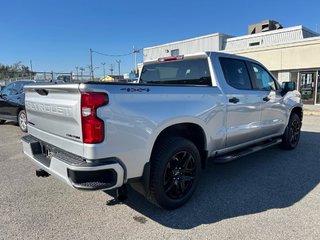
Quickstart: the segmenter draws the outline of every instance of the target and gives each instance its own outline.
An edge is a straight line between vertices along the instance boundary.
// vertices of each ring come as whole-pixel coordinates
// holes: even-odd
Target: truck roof
[[[228,57],[240,59],[244,60],[248,60],[253,62],[257,62],[256,60],[241,56],[233,54],[226,53],[222,52],[206,51],[207,52],[201,52],[190,54],[175,56],[169,56],[161,58],[150,60],[144,62],[144,65],[161,62],[162,59],[165,59],[177,57],[177,58],[182,57],[183,60],[186,59],[205,58],[215,55],[219,57]]]

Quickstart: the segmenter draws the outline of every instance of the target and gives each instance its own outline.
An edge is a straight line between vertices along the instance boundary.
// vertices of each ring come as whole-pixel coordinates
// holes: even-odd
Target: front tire
[[[296,148],[300,138],[301,127],[302,125],[300,117],[295,113],[292,113],[289,120],[288,124],[284,133],[282,137],[282,148],[290,150]]]
[[[201,161],[199,152],[196,146],[190,141],[184,138],[178,137],[168,137],[160,141],[152,155],[151,163],[150,186],[151,201],[163,208],[168,209],[175,209],[180,207],[188,201],[194,192],[199,181],[201,166]]]
[[[27,132],[27,119],[26,112],[25,110],[21,110],[18,115],[18,124],[21,130],[21,131],[26,132]]]
[[[0,125],[2,125],[7,121],[5,120],[0,119]]]

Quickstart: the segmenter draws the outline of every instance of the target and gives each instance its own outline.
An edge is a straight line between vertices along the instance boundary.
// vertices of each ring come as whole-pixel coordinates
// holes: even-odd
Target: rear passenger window
[[[225,78],[228,84],[233,87],[238,89],[251,90],[252,86],[248,71],[245,62],[241,60],[228,58],[220,58],[220,62],[224,75]]]

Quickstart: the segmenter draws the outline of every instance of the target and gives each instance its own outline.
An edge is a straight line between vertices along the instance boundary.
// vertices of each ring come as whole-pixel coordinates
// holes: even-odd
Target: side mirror
[[[290,91],[292,91],[296,90],[296,83],[294,82],[283,82],[281,86],[282,90],[282,93],[285,94]]]

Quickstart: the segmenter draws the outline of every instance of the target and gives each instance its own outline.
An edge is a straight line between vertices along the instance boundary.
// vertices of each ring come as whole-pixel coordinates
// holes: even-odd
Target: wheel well
[[[183,123],[179,124],[173,125],[165,129],[161,132],[157,138],[153,147],[152,152],[153,153],[156,147],[160,140],[162,140],[168,136],[176,136],[183,137],[189,140],[195,144],[199,151],[201,158],[201,164],[202,168],[205,168],[207,159],[206,142],[205,135],[203,130],[199,125],[191,123]]]
[[[296,113],[299,117],[302,123],[303,117],[303,111],[301,107],[296,107],[292,109],[291,114],[294,113]]]

